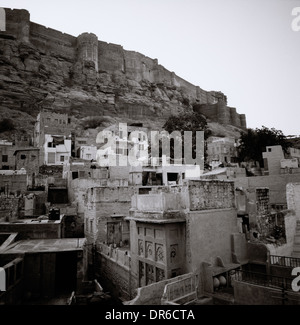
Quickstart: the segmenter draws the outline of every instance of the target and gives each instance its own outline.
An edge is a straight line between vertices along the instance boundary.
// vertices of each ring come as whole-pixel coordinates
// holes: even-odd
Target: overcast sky
[[[222,91],[227,97],[229,106],[236,107],[238,113],[246,114],[248,128],[265,126],[282,130],[285,135],[300,135],[300,31],[295,31],[292,27],[292,21],[298,17],[292,15],[293,8],[300,7],[300,0],[89,0],[82,1],[56,0],[47,1],[29,0],[0,0],[0,7],[27,9],[30,13],[30,20],[35,22],[72,35],[77,36],[83,32],[91,32],[97,35],[99,40],[122,45],[125,50],[134,50],[152,58],[157,58],[159,64],[186,80],[206,90]],[[300,19],[294,22],[300,29]]]

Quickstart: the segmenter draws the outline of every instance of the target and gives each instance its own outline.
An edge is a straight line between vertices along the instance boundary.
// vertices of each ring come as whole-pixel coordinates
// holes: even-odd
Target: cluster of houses
[[[99,164],[99,153],[103,157],[115,154],[121,162],[134,144],[144,151],[147,146],[146,136],[151,131],[140,123],[134,123],[126,128],[126,135],[116,125],[106,129],[116,139],[117,146],[113,149],[105,143],[99,142],[95,133],[79,137],[74,134],[75,125],[67,114],[41,111],[37,118],[32,139],[14,143],[3,140],[0,144],[0,269],[4,269],[5,290],[0,291],[0,304],[28,304],[40,301],[54,301],[58,296],[66,302],[80,294],[90,282],[96,280],[119,301],[126,305],[151,304],[300,304],[300,297],[292,285],[292,269],[300,265],[300,187],[299,149],[291,148],[287,157],[280,146],[269,146],[263,154],[264,168],[238,163],[238,139],[211,137],[207,140],[207,160],[212,169],[199,173],[194,165],[167,163],[151,165],[146,162],[138,165]],[[253,177],[246,175],[246,168],[253,168]],[[128,138],[134,131],[135,137]]]

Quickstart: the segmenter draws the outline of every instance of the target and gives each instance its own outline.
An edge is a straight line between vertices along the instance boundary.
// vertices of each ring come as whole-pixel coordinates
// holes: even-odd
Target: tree
[[[282,132],[281,130],[277,130],[274,128],[270,129],[262,125],[262,128],[250,129],[252,128],[247,129],[247,132],[242,134],[240,138],[240,144],[238,148],[240,162],[241,161],[247,162],[252,161],[258,161],[261,167],[263,167],[263,163],[262,152],[266,152],[266,146],[281,145],[284,152],[287,153],[287,150],[290,145],[290,143],[287,138]]]
[[[189,131],[194,131],[192,132],[201,131],[205,131],[204,136],[207,138],[209,135],[210,130],[207,127],[207,123],[206,119],[202,114],[195,112],[184,112],[178,115],[171,115],[168,119],[163,126],[163,130],[164,129],[170,133],[176,130],[177,131],[182,131],[180,132]]]
[[[0,121],[0,133],[7,131],[11,131],[15,129],[15,127],[14,123],[11,119],[5,118]]]
[[[193,158],[197,157],[196,156],[196,131],[204,131],[204,139],[207,139],[210,134],[211,134],[211,130],[207,126],[207,122],[205,117],[201,114],[197,112],[184,112],[178,115],[171,115],[167,120],[162,128],[170,134],[174,131],[178,131],[181,133],[182,143],[182,157],[184,153],[184,131],[192,131],[192,137],[193,141],[192,146]],[[170,153],[171,158],[174,158],[174,141],[175,140],[171,139],[170,144],[170,149],[171,155]],[[206,148],[204,148],[204,158],[206,158]],[[161,142],[160,144],[159,153],[161,157],[161,148]],[[151,151],[151,147],[149,145],[149,151]]]

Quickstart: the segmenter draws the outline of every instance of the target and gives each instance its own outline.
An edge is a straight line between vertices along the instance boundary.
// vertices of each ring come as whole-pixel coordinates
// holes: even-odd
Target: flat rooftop
[[[0,226],[2,224],[13,224],[11,225],[18,224],[54,224],[58,224],[62,222],[62,219],[64,215],[60,215],[60,219],[58,220],[49,220],[47,216],[47,220],[45,215],[45,219],[31,218],[18,219],[13,221],[7,222],[0,222]]]
[[[5,249],[0,253],[5,254],[18,254],[30,253],[53,252],[58,252],[71,251],[82,250],[86,240],[85,238],[64,238],[62,239],[39,239],[21,240],[12,244]]]

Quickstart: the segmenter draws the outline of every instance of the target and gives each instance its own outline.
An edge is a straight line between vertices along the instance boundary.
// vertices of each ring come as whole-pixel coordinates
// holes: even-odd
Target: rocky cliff
[[[122,46],[98,41],[97,35],[85,33],[75,37],[31,22],[29,12],[25,10],[5,9],[6,19],[6,30],[0,33],[0,111],[4,117],[13,118],[18,130],[29,132],[38,113],[42,109],[52,110],[56,112],[67,113],[79,120],[93,116],[103,116],[107,117],[106,121],[139,121],[152,127],[160,128],[168,116],[186,110],[192,110],[195,103],[212,122],[222,123],[230,134],[238,134],[240,130],[246,127],[245,116],[237,113],[235,108],[226,107],[226,96],[219,92],[208,92],[182,79],[158,64],[158,60],[149,58],[139,53],[124,50]]]

